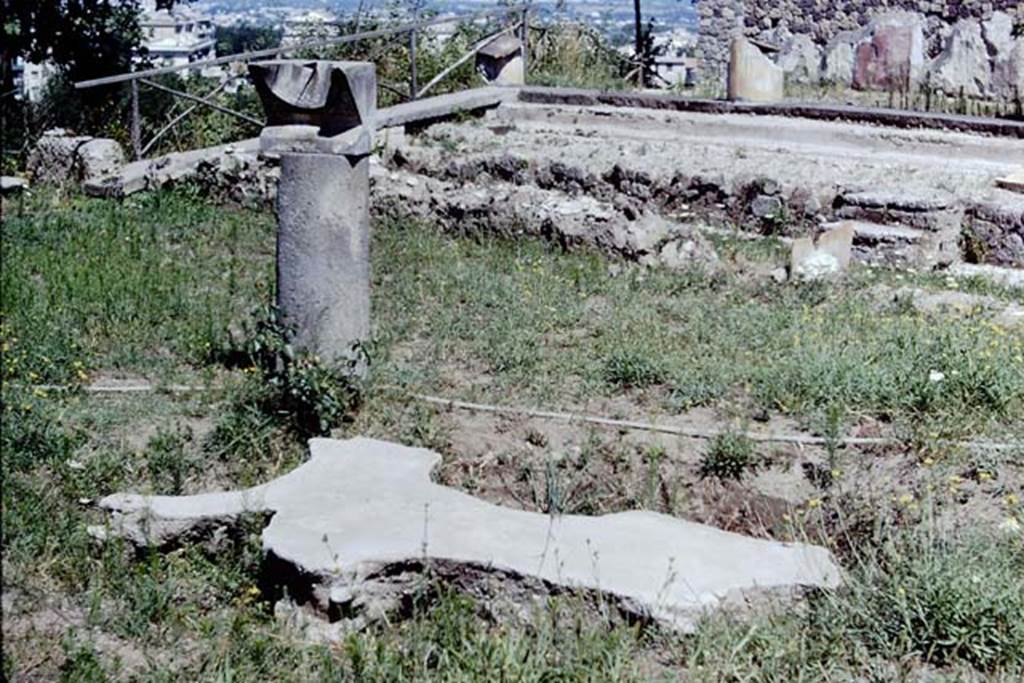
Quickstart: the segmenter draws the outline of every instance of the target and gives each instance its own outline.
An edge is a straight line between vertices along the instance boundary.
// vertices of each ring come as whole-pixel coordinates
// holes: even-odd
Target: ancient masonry
[[[991,0],[983,3],[959,0],[785,0],[762,2],[755,0],[695,0],[700,20],[698,47],[705,82],[723,83],[732,39],[740,35],[778,49],[777,62],[786,70],[788,83],[800,85],[831,84],[865,90],[899,90],[924,87],[951,96],[981,97],[1013,102],[1024,95],[1024,3],[1019,0]]]

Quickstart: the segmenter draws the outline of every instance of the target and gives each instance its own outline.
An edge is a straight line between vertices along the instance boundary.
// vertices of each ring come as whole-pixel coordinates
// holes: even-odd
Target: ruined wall
[[[857,64],[886,51],[892,36],[882,36],[882,46],[870,44],[881,26],[905,28],[907,38],[898,37],[895,42],[907,42],[910,59],[918,62],[907,69],[915,85],[930,83],[930,87],[953,94],[1013,100],[1019,91],[1024,96],[1024,1],[1020,0],[841,0],[694,0],[700,17],[699,55],[702,59],[701,72],[706,81],[723,82],[731,39],[739,34],[779,47],[778,61],[797,83],[818,84],[822,81],[868,89],[884,89],[885,83],[853,83]]]

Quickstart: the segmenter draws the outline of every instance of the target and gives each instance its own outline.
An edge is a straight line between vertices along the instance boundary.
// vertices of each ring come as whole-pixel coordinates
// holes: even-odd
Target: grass
[[[359,409],[345,403],[347,394],[325,393],[317,370],[275,388],[300,391],[295,404],[267,392],[268,376],[248,342],[271,292],[274,224],[268,214],[210,206],[193,193],[179,189],[118,202],[40,194],[28,199],[23,214],[4,213],[1,272],[4,651],[5,679],[516,680],[847,680],[859,675],[886,680],[918,672],[1015,681],[1024,671],[1022,540],[985,527],[949,529],[943,518],[960,493],[916,497],[917,514],[890,518],[835,482],[824,503],[808,504],[792,532],[820,540],[839,527],[848,538],[834,540],[851,578],[844,589],[815,596],[801,609],[770,609],[752,618],[715,614],[688,638],[621,622],[584,609],[569,595],[516,622],[493,618],[488,604],[434,585],[400,622],[377,625],[329,646],[310,645],[276,620],[259,593],[259,521],[216,549],[195,547],[137,557],[115,542],[98,546],[85,529],[104,520],[90,503],[115,490],[171,493],[250,485],[284,473],[303,461],[305,432],[367,433],[444,450],[451,436],[439,414],[409,400],[406,389],[492,402],[567,408],[623,398],[644,417],[706,405],[746,420],[763,411],[789,416],[833,437],[868,419],[907,437],[912,456],[930,460],[942,447],[938,437],[1020,437],[1024,375],[1024,338],[977,317],[936,319],[873,301],[870,286],[903,276],[883,271],[857,271],[845,283],[808,287],[783,286],[722,274],[660,272],[628,267],[611,277],[606,259],[591,253],[559,253],[540,243],[455,239],[408,221],[378,225],[374,239],[375,338],[368,348],[373,374]],[[588,492],[620,475],[605,466],[621,456],[595,446],[578,455],[522,467],[534,507],[555,512],[608,510]],[[103,397],[36,387],[39,383],[77,384],[117,374],[209,386],[210,392]],[[680,463],[653,445],[643,450],[623,505],[653,508]],[[748,444],[722,438],[709,445],[709,473],[728,478],[747,469]],[[1009,519],[1020,517],[1019,487],[998,476],[990,485]],[[1012,456],[981,465],[958,457],[974,471],[1015,472]],[[555,447],[538,431],[527,438],[542,453]],[[300,430],[291,418],[300,413],[317,417]],[[863,532],[840,522],[864,517]]]

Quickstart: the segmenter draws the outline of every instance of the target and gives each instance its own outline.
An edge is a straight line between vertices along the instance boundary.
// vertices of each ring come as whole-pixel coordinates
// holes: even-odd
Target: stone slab
[[[1015,289],[1019,288],[1024,289],[1024,270],[981,264],[959,263],[951,266],[948,271],[951,276],[967,279],[978,279],[1001,286]]]
[[[766,116],[778,116],[881,125],[910,129],[924,129],[972,132],[1016,138],[1024,138],[1024,122],[988,117],[968,116],[849,105],[790,102],[763,103],[753,102],[738,102],[656,93],[623,91],[615,92],[556,87],[527,86],[518,90],[518,101],[534,104],[625,107],[716,114],[744,114]]]
[[[161,534],[181,534],[198,525],[251,512],[274,513],[263,533],[263,547],[273,566],[282,567],[279,578],[302,576],[316,584],[292,595],[310,595],[310,605],[327,611],[359,604],[359,595],[395,572],[435,562],[455,571],[476,572],[601,593],[677,629],[691,630],[702,613],[746,592],[809,586],[832,588],[841,583],[840,571],[826,548],[755,539],[656,513],[637,511],[593,517],[572,515],[552,516],[500,507],[431,481],[430,473],[442,460],[436,452],[365,438],[346,440],[312,439],[310,461],[290,473],[267,484],[244,490],[180,497],[117,494],[103,499],[99,505],[114,514],[112,529],[139,543],[166,540]]]
[[[1019,171],[997,179],[996,184],[998,187],[1015,192],[1024,193],[1024,169]]]
[[[483,87],[450,94],[435,96],[402,103],[379,111],[377,121],[378,128],[410,124],[425,124],[450,118],[461,113],[473,112],[495,108],[504,102],[514,100],[518,94],[515,89],[496,87]]]
[[[8,196],[20,193],[28,188],[29,184],[26,179],[10,176],[2,176],[0,179],[0,196]]]

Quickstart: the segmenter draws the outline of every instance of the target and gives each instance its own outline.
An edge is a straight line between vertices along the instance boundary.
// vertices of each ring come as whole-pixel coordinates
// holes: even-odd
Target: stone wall
[[[955,96],[963,95],[1011,101],[1024,94],[1024,2],[1018,0],[821,0],[694,0],[701,21],[698,45],[702,77],[709,83],[723,83],[731,38],[742,35],[780,48],[776,58],[794,83],[816,85],[823,82],[869,90],[902,89],[905,85],[926,87]]]

